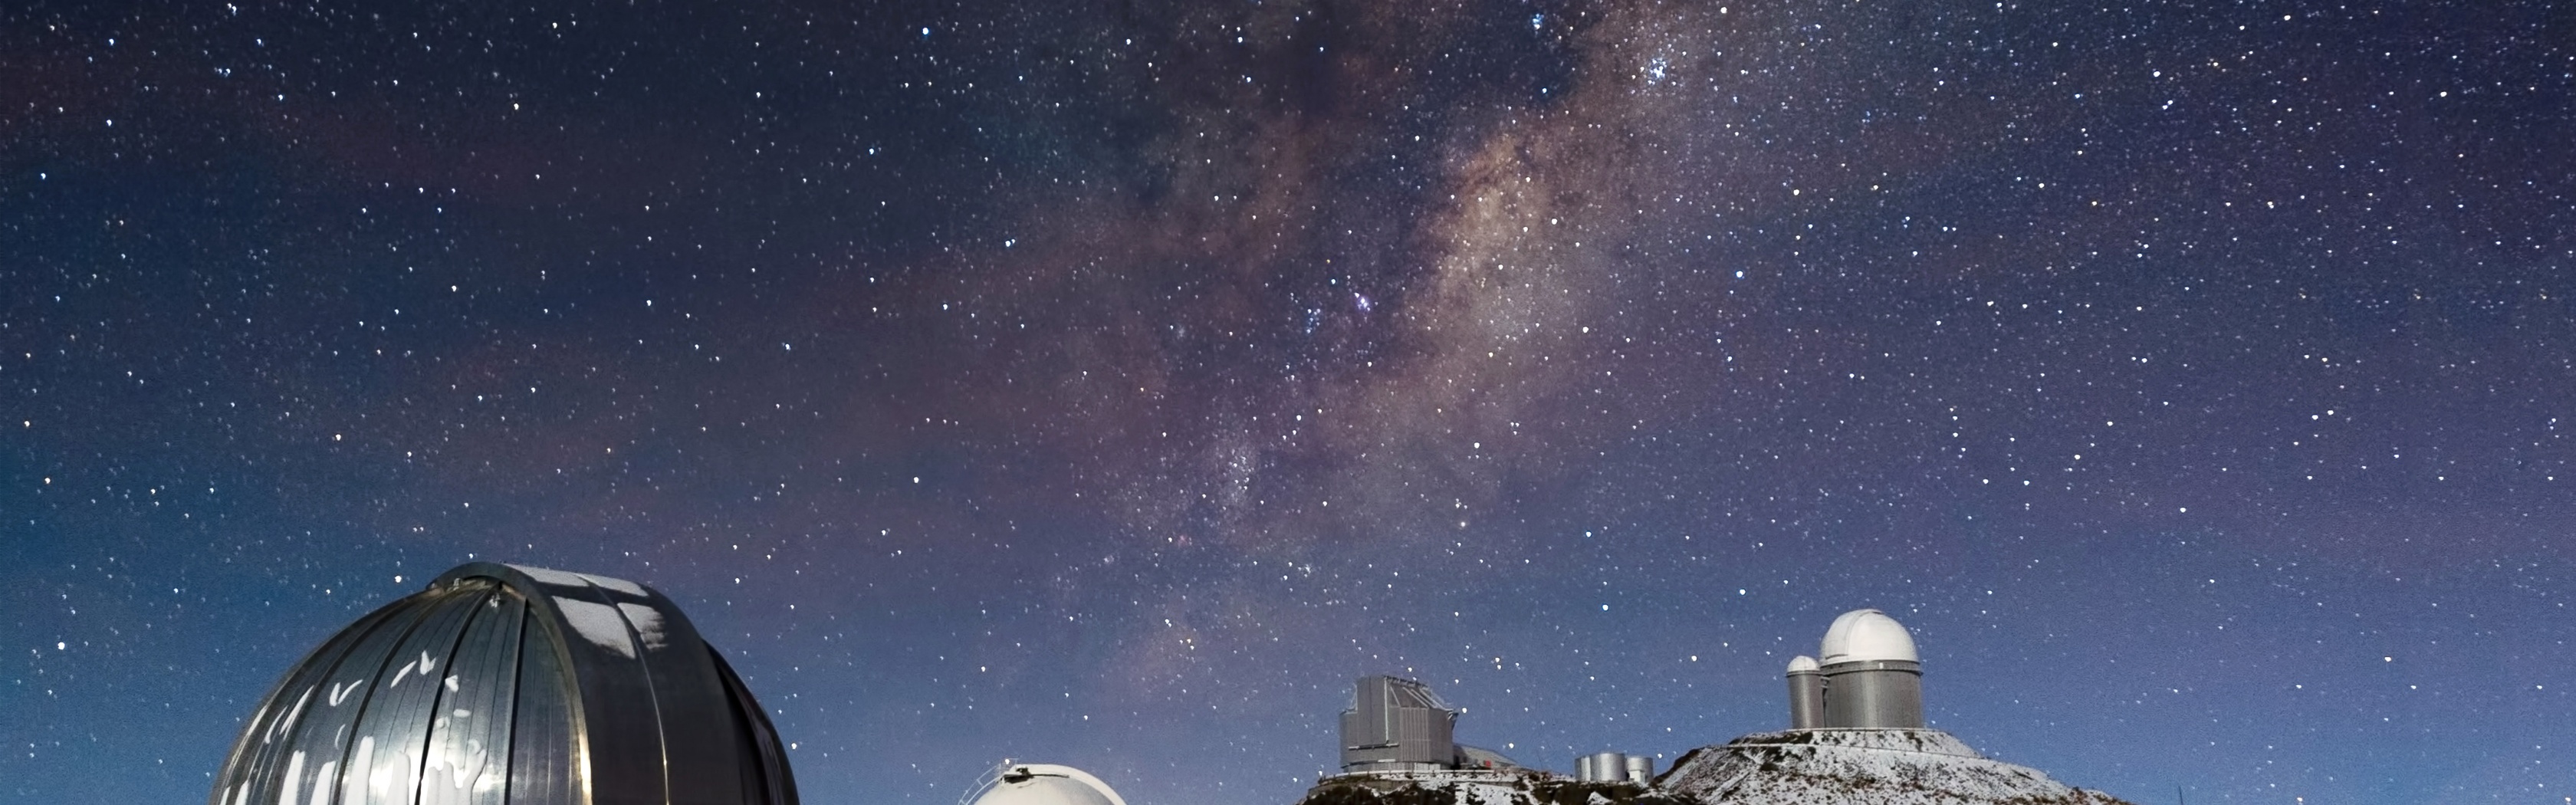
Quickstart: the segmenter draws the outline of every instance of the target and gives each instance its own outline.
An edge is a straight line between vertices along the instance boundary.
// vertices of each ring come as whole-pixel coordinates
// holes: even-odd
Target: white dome
[[[1919,662],[1916,646],[1909,633],[1895,620],[1877,609],[1861,609],[1845,613],[1837,618],[1829,628],[1822,641],[1819,661],[1823,666],[1846,662],[1897,660]]]
[[[1819,670],[1819,663],[1812,657],[1801,655],[1791,660],[1787,668],[1788,673],[1811,672]]]
[[[1068,766],[1041,764],[1017,764],[1007,767],[985,792],[973,801],[973,805],[1126,805],[1123,800],[1103,782],[1089,774]]]

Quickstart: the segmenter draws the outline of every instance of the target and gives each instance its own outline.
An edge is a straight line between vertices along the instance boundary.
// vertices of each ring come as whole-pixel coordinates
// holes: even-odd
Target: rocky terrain
[[[1350,774],[1326,778],[1307,793],[1298,805],[1692,805],[1692,801],[1627,783],[1581,782],[1540,771],[1517,769],[1385,774]]]
[[[1649,788],[1623,783],[1580,782],[1543,771],[1523,769],[1467,770],[1338,775],[1321,780],[1297,805],[2130,805],[2101,792],[2067,786],[2034,769],[1988,759],[1947,733],[1927,729],[1828,729],[1758,733],[1688,752]]]
[[[1988,759],[1946,733],[1925,729],[1833,729],[1757,733],[1687,753],[1656,781],[1658,792],[1704,805],[2126,805],[2105,793],[2067,786],[2034,769]]]

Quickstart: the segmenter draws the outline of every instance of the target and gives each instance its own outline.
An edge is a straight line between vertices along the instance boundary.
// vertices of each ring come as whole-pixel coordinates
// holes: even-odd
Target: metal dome
[[[1073,767],[1047,764],[1006,764],[978,790],[982,795],[971,798],[971,805],[1126,805],[1123,799],[1098,778]]]
[[[1821,643],[1818,661],[1824,667],[1847,662],[1878,661],[1896,661],[1919,662],[1916,646],[1909,633],[1895,620],[1877,609],[1861,609],[1844,613],[1831,624]]]
[[[607,577],[476,562],[448,571],[422,591],[377,609],[331,638],[286,674],[255,711],[215,780],[210,805],[323,802],[590,805],[659,803],[795,805],[797,798],[783,747],[750,691],[669,600],[643,585]]]
[[[1786,669],[1788,673],[1813,672],[1821,668],[1815,658],[1803,655],[1792,658]]]

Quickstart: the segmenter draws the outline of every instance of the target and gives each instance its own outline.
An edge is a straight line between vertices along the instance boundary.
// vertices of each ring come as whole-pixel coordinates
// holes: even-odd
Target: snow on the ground
[[[1354,773],[1325,778],[1300,801],[1300,805],[1689,805],[1640,786],[1621,783],[1586,783],[1535,769]]]
[[[1830,729],[1758,733],[1688,752],[1650,788],[1620,783],[1585,783],[1530,768],[1357,773],[1325,778],[1301,800],[1300,805],[2130,805],[2104,793],[2067,786],[2034,769],[1985,758],[1952,735],[1929,729]]]
[[[1660,791],[1706,805],[1838,805],[1845,802],[1885,805],[2113,805],[2122,802],[2100,792],[2074,788],[2058,782],[2038,770],[1984,758],[1956,738],[1936,730],[1878,729],[1831,729],[1757,733],[1686,754],[1656,783]]]

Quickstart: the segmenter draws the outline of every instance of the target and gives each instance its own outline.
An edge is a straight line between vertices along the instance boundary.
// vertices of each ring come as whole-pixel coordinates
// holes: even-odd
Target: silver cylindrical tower
[[[1623,782],[1629,780],[1630,759],[1622,752],[1598,752],[1578,758],[1578,779],[1587,782]]]
[[[1824,683],[1823,726],[1830,728],[1924,728],[1919,655],[1909,633],[1892,618],[1873,608],[1844,613],[1830,627],[1820,647],[1819,671]]]
[[[1892,660],[1847,663],[1825,666],[1822,671],[1826,684],[1826,726],[1837,728],[1891,728],[1920,729],[1926,727],[1921,700],[1920,663]]]
[[[1651,784],[1654,776],[1654,757],[1640,755],[1631,755],[1626,758],[1625,778],[1628,782],[1642,786]]]
[[[1790,728],[1799,730],[1814,729],[1824,726],[1825,696],[1825,681],[1815,658],[1801,655],[1790,661],[1786,674],[1789,699]]]

